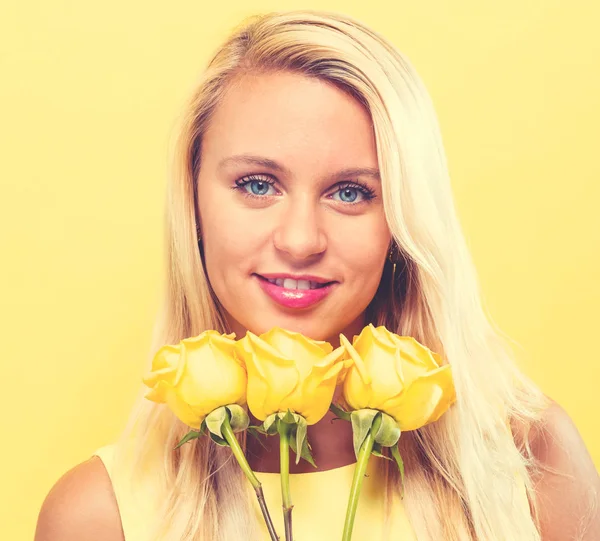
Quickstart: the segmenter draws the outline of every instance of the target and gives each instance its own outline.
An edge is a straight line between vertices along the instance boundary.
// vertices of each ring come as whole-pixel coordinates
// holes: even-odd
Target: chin
[[[255,321],[248,328],[251,332],[258,335],[266,332],[275,327],[279,327],[291,331],[300,333],[314,340],[321,340],[326,341],[334,335],[336,336],[340,333],[336,331],[337,327],[329,325],[325,326],[318,321],[323,319],[309,314],[305,318],[287,315],[276,316],[272,316],[260,321]]]

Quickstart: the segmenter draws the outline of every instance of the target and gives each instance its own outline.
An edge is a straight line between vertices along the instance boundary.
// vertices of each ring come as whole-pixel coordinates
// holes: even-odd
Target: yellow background
[[[133,403],[148,348],[161,278],[162,222],[167,147],[178,111],[213,48],[243,16],[266,10],[303,7],[325,8],[354,15],[382,33],[411,59],[431,93],[439,115],[460,215],[480,274],[486,305],[501,328],[512,338],[524,370],[572,415],[599,467],[600,354],[597,346],[600,296],[600,166],[598,160],[600,113],[600,40],[596,31],[600,13],[597,2],[510,0],[261,2],[119,1],[90,2],[13,0],[0,7],[0,202],[2,341],[0,539],[31,540],[39,506],[51,486],[62,473],[117,436]]]

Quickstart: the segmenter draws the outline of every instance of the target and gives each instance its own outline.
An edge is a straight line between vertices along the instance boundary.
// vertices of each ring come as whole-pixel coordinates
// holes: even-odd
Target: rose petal
[[[457,399],[456,392],[453,380],[447,383],[448,386],[442,400],[439,402],[437,407],[433,413],[432,413],[430,422],[434,422],[438,420],[448,409]]]
[[[155,386],[148,390],[144,396],[147,399],[157,403],[165,403],[165,398],[164,391],[163,387],[158,385],[158,382]]]
[[[315,373],[324,374],[332,367],[338,362],[342,361],[346,353],[346,347],[340,346],[325,356],[321,359],[317,359],[314,363],[311,368],[311,373]]]
[[[200,342],[201,343],[205,342],[208,339],[212,337],[221,336],[221,334],[217,331],[212,329],[208,329],[195,336],[191,337],[184,338],[181,342],[189,345]]]
[[[324,347],[317,342],[306,337],[301,333],[289,331],[276,327],[260,336],[261,339],[278,351],[281,356],[293,360],[297,367],[300,374],[300,378],[303,379],[308,375],[314,363],[315,359],[320,359],[332,351],[333,347],[329,344]]]
[[[338,385],[342,384],[344,381],[350,368],[354,365],[354,361],[350,358],[343,360],[343,367],[338,375]]]
[[[371,382],[371,378],[364,363],[362,359],[354,347],[349,342],[343,334],[340,334],[340,342],[344,347],[351,358],[354,362],[354,365],[362,381],[365,385],[369,385]]]
[[[371,334],[375,337],[376,341],[390,348],[394,348],[396,345],[394,338],[398,336],[392,333],[384,326],[375,327],[370,323],[369,327]]]
[[[173,381],[173,385],[177,385],[180,381],[183,374],[185,370],[187,361],[187,348],[182,340],[179,345],[180,351],[180,356],[175,377]],[[204,336],[203,341],[207,340]]]
[[[329,409],[335,391],[338,375],[343,366],[343,362],[339,362],[332,366],[324,377],[309,376],[303,383],[301,393],[301,404],[296,411],[303,415],[309,425],[315,424],[323,418]]]
[[[417,429],[437,419],[447,408],[450,404],[453,396],[453,384],[450,364],[422,375],[414,380],[399,396],[387,401],[381,408],[385,412],[394,417],[402,431]]]
[[[246,395],[247,376],[246,371],[235,358],[234,343],[223,342],[210,336],[203,344],[184,344],[185,367],[176,388],[181,398],[192,407],[197,408],[204,412],[209,413],[215,408],[233,403],[245,403]]]
[[[313,424],[319,421],[327,412],[331,403],[340,372],[344,367],[344,362],[342,358],[346,352],[345,348],[341,346],[332,351],[325,359],[314,365],[310,373],[301,383],[293,396],[288,399],[291,406],[305,417],[308,424]]]
[[[181,399],[173,386],[164,381],[160,381],[153,390],[156,394],[164,399],[164,401],[175,415],[185,424],[194,428],[199,429],[201,425],[204,415],[200,415]]]
[[[248,372],[247,404],[250,410],[258,419],[263,420],[269,415],[278,411],[280,405],[295,389],[299,381],[299,375],[295,364],[292,360],[282,357],[279,352],[263,340],[253,334],[248,332],[238,350],[242,353]]]
[[[367,367],[371,380],[372,397],[368,407],[380,409],[380,403],[390,397],[399,395],[405,387],[403,383],[403,372],[399,360],[399,352],[397,347],[393,345],[390,347],[380,344],[369,343],[369,338],[365,337],[359,345],[364,348],[366,346],[367,349],[359,352]]]
[[[259,337],[286,356],[290,357],[297,352],[297,347],[300,346],[306,349],[313,355],[320,356],[322,352],[328,354],[334,349],[329,342],[313,340],[298,332],[286,330],[278,327],[275,327],[263,334]]]
[[[397,349],[395,359],[396,366],[398,371],[402,373],[401,378],[404,387],[408,387],[415,379],[431,370],[437,369],[437,365],[429,367],[414,357],[407,355],[407,351],[403,349],[404,345],[401,343]]]
[[[436,361],[431,350],[419,342],[415,338],[408,336],[396,336],[401,349],[403,359],[414,365],[420,365],[424,367],[428,370],[433,370],[439,367],[439,365]]]
[[[372,401],[373,395],[371,384],[365,384],[357,368],[357,364],[353,364],[349,369],[343,383],[342,392],[344,400],[348,405],[350,410],[355,410],[368,408]]]
[[[154,356],[152,362],[152,370],[143,377],[143,381],[147,386],[152,387],[160,380],[166,380],[173,383],[175,379],[180,356],[180,346],[169,345],[165,345],[158,350]]]
[[[153,387],[161,380],[167,381],[171,383],[175,380],[176,368],[172,367],[168,367],[162,369],[150,372],[143,376],[142,380],[144,384],[149,387]]]

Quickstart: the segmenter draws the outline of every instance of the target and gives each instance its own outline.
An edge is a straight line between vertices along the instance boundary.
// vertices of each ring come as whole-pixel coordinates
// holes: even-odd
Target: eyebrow
[[[242,154],[244,155],[236,155],[225,158],[220,161],[217,167],[219,171],[231,165],[253,165],[263,167],[291,176],[290,170],[278,162],[268,158],[259,156]],[[345,168],[335,173],[332,177],[337,180],[344,179],[349,177],[366,176],[378,181],[380,181],[380,174],[379,169],[367,167],[352,167],[350,168]]]

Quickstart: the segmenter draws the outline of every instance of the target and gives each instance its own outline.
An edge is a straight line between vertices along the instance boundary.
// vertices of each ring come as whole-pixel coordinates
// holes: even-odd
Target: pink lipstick
[[[259,283],[264,292],[276,302],[282,306],[288,308],[299,309],[311,307],[322,300],[331,293],[337,283],[334,281],[328,281],[319,277],[307,275],[273,274],[256,275]]]

